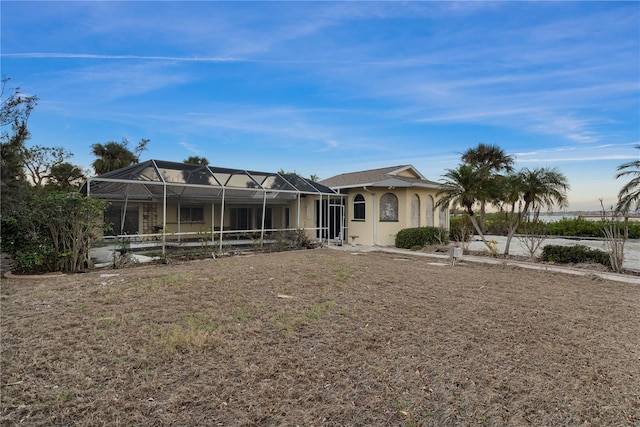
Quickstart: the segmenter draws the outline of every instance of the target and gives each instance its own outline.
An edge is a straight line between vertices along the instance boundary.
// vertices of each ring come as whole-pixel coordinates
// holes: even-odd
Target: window
[[[139,212],[137,207],[127,207],[126,212],[125,211],[124,206],[112,205],[106,209],[104,214],[105,232],[106,235],[134,234],[138,233],[138,228]]]
[[[363,195],[358,194],[354,197],[353,208],[353,220],[360,221],[365,221],[365,199]]]
[[[380,221],[398,221],[398,199],[394,194],[390,193],[386,193],[380,197]]]
[[[267,207],[265,212],[264,225],[264,229],[272,229],[272,207]],[[257,208],[255,211],[256,215],[255,220],[256,228],[259,229],[262,227],[262,208]]]
[[[433,196],[429,195],[426,200],[426,226],[434,226],[434,201]]]
[[[204,222],[204,208],[201,206],[180,206],[179,218],[180,222]]]
[[[411,227],[415,228],[420,226],[420,200],[419,195],[415,194],[412,196],[411,205]]]
[[[231,229],[236,230],[249,230],[251,226],[251,208],[231,208],[230,212],[231,220]]]

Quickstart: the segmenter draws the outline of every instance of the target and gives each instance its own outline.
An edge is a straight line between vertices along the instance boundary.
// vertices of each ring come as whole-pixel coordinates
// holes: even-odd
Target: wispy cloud
[[[203,151],[196,146],[192,144],[187,142],[182,141],[178,143],[180,145],[186,149],[186,150],[199,156],[203,156]]]
[[[190,57],[168,56],[127,55],[92,54],[90,53],[61,53],[52,52],[48,53],[42,52],[27,52],[25,53],[2,53],[0,56],[9,58],[40,59],[86,59],[109,60],[134,60],[157,61],[184,62],[239,62],[243,59],[235,58],[213,57]]]

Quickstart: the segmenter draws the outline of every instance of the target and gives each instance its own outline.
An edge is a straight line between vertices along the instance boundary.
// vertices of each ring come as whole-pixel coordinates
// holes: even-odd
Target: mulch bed
[[[197,426],[201,425],[286,426],[446,426],[639,425],[640,415],[640,286],[586,277],[461,262],[454,267],[416,256],[317,249],[302,251],[230,257],[36,279],[3,279],[0,300],[1,340],[1,425],[76,425]]]

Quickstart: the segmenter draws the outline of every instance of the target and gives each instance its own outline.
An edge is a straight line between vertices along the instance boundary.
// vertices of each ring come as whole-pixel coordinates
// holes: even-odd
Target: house
[[[401,165],[377,169],[342,174],[320,181],[321,184],[345,196],[343,208],[345,240],[364,245],[394,245],[397,232],[405,228],[425,226],[434,226],[449,229],[449,215],[447,207],[436,207],[438,191],[442,188],[441,184],[428,180],[413,165]]]
[[[220,248],[232,238],[235,245],[242,236],[255,243],[285,230],[304,230],[310,238],[328,242],[341,239],[344,234],[342,218],[337,216],[341,209],[343,196],[328,187],[294,174],[283,174],[197,165],[159,160],[150,160],[87,179],[81,191],[89,197],[110,201],[105,217],[105,223],[111,225],[110,234],[122,237],[133,236],[139,241],[162,240],[164,249],[165,240],[210,239],[211,244],[219,244]]]

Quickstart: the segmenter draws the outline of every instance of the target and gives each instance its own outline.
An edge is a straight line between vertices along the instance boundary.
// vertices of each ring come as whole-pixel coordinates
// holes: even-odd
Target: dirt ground
[[[35,279],[1,279],[1,425],[82,426],[107,425],[166,426],[234,425],[243,426],[601,426],[640,425],[640,286],[548,272],[461,262],[453,268],[423,257],[374,253],[356,253],[323,249],[191,261]]]

